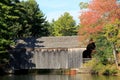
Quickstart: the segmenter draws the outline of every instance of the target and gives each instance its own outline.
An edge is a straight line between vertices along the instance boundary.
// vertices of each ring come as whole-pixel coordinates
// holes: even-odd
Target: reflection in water
[[[120,80],[120,77],[116,76],[94,76],[96,75],[92,76],[94,75],[84,74],[79,74],[77,75],[70,75],[72,76],[68,75],[12,75],[0,76],[0,80]]]

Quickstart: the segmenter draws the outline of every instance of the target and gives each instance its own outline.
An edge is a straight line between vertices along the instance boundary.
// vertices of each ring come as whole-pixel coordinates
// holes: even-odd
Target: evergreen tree
[[[19,18],[19,17],[13,14],[14,13],[16,12],[15,8],[17,3],[20,1],[17,0],[4,0],[0,1],[0,51],[5,51],[5,46],[7,46],[11,44],[12,43],[12,39],[13,33],[14,33],[12,29],[13,29],[12,26],[13,28],[14,22],[15,20]]]
[[[46,22],[46,18],[42,12],[39,8],[38,5],[35,0],[30,0],[26,1],[22,1],[21,3],[24,8],[25,12],[26,13],[22,13],[21,16],[20,21],[22,25],[21,24],[22,28],[19,32],[18,30],[18,33],[19,37],[26,37],[33,36],[33,37],[48,36],[49,34],[48,29],[49,25],[47,21]]]

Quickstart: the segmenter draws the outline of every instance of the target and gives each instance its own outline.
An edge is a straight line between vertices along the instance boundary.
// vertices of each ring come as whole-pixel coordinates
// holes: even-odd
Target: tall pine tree
[[[21,16],[20,21],[22,25],[22,29],[18,32],[19,37],[29,37],[29,36],[33,37],[48,36],[49,34],[48,28],[49,26],[48,21],[47,23],[46,18],[42,11],[39,9],[38,5],[35,0],[29,0],[27,1],[22,1],[21,4],[24,8],[25,12],[26,13],[22,13]]]
[[[16,5],[19,1],[17,0],[3,0],[1,1],[0,2],[0,51],[5,51],[5,46],[7,46],[11,44],[12,42],[13,30],[12,29],[14,28],[12,28],[14,24],[14,20],[15,22],[19,17],[13,14],[14,13],[16,13],[15,9]]]

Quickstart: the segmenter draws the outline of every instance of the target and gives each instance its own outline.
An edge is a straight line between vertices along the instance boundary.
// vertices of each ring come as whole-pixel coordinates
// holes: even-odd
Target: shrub
[[[101,74],[106,75],[116,75],[118,73],[118,69],[117,69],[116,65],[112,64],[109,64],[105,65],[99,61],[96,61],[98,60],[94,58],[94,59],[91,60],[84,64],[84,66],[89,68],[90,70],[91,68],[91,72],[92,74],[96,74],[103,75]]]
[[[114,75],[118,73],[118,70],[116,66],[114,65],[107,65],[104,72],[102,73],[105,75]]]

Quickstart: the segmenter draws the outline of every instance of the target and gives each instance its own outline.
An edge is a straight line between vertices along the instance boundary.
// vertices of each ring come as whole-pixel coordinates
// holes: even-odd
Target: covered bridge
[[[30,38],[18,40],[16,40],[16,46],[12,53],[11,54],[11,63],[12,68],[17,69],[64,69],[75,68],[79,68],[81,66],[82,62],[82,53],[85,48],[84,48],[83,44],[79,42],[78,37],[79,36],[63,36],[59,37],[46,37],[34,38]]]

